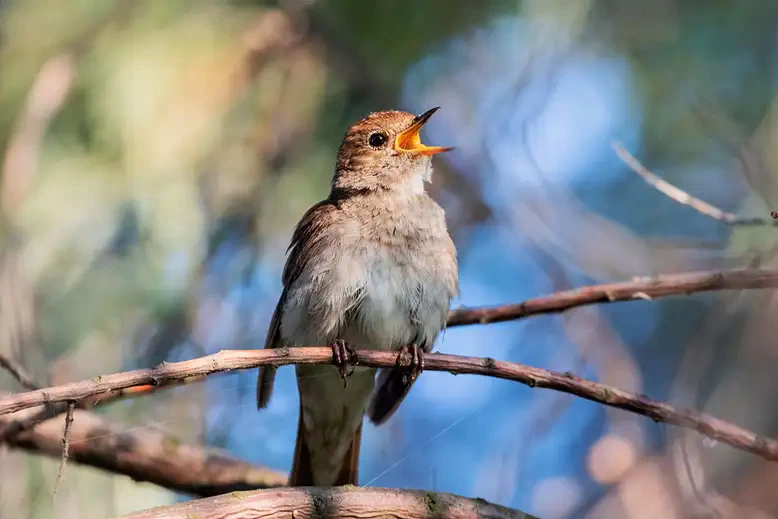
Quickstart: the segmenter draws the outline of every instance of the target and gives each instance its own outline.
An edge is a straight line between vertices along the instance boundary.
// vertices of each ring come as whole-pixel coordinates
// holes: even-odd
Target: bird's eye
[[[370,135],[368,141],[369,145],[375,148],[381,147],[387,142],[388,138],[386,134],[378,132],[380,133],[374,133]]]

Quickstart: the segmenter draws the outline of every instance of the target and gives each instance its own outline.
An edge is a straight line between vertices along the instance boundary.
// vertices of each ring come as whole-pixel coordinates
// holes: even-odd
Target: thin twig
[[[571,290],[556,292],[546,296],[530,299],[518,304],[511,304],[493,307],[457,309],[450,311],[447,327],[472,324],[485,324],[520,319],[529,316],[561,312],[577,307],[599,303],[607,303],[636,300],[651,300],[661,297],[676,295],[686,295],[699,292],[730,289],[761,289],[778,287],[778,271],[763,269],[727,269],[715,271],[702,271],[642,278],[638,278],[628,282],[589,286]]]
[[[129,477],[136,481],[146,481],[171,490],[203,497],[236,491],[285,486],[288,478],[287,474],[241,460],[220,449],[190,444],[154,426],[134,427],[108,420],[91,412],[76,409],[70,433],[69,462],[98,468]],[[62,419],[50,419],[29,430],[9,438],[4,445],[51,457],[62,457]],[[0,426],[25,418],[12,415],[0,418]],[[18,414],[33,414],[31,409]]]
[[[613,142],[612,146],[618,157],[649,184],[670,198],[681,204],[688,205],[700,213],[719,221],[734,226],[778,226],[778,220],[755,217],[751,218],[741,218],[732,213],[724,211],[719,208],[691,195],[666,181],[646,168],[618,142]]]
[[[425,369],[433,371],[446,371],[457,374],[476,374],[516,381],[528,386],[552,389],[649,417],[654,420],[694,430],[705,436],[773,461],[778,461],[778,440],[764,437],[730,423],[691,409],[680,408],[611,386],[580,378],[568,372],[564,373],[486,358],[468,357],[433,353],[425,356]],[[255,368],[261,365],[326,364],[333,362],[332,349],[328,347],[305,347],[242,351],[224,350],[214,354],[186,361],[162,364],[154,368],[135,370],[0,398],[0,415],[41,405],[83,399],[110,391],[141,385],[154,384],[229,371]],[[357,352],[359,365],[373,367],[393,367],[397,361],[397,354],[393,352],[362,350]]]
[[[32,428],[43,422],[54,418],[67,411],[67,405],[62,403],[46,405],[42,410],[8,422],[4,424],[0,423],[0,443]],[[185,380],[174,381],[156,386],[146,385],[138,386],[110,392],[106,394],[99,395],[92,399],[82,400],[77,403],[76,408],[87,409],[100,405],[104,405],[119,399],[144,395],[173,386],[201,381],[203,378],[193,377]]]
[[[5,354],[0,352],[0,368],[2,368],[9,372],[24,388],[31,390],[35,390],[41,388],[36,382],[34,378],[25,368]]]
[[[537,519],[525,513],[488,502],[482,499],[470,499],[452,494],[413,490],[356,487],[335,487],[287,488],[246,492],[235,492],[215,497],[155,508],[127,515],[122,519],[202,519],[236,517],[247,519],[308,519],[348,517],[394,517],[400,519],[415,519],[431,517],[442,519]]]
[[[71,433],[71,428],[73,421],[73,416],[75,408],[75,402],[68,402],[65,417],[64,429],[62,439],[62,449],[60,462],[56,480],[52,497],[52,504],[55,502],[60,486],[68,459],[69,453]]]

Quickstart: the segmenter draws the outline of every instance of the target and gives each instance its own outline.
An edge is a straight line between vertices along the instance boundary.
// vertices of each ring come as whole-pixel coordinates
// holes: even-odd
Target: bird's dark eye
[[[368,142],[370,146],[377,148],[383,146],[387,142],[388,138],[386,134],[378,132],[380,133],[374,133],[369,136]]]

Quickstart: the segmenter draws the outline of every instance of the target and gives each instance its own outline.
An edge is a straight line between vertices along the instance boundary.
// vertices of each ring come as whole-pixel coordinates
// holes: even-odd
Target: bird
[[[431,181],[433,156],[454,148],[424,145],[419,132],[439,107],[435,107],[417,116],[404,111],[375,111],[351,126],[340,144],[329,196],[309,209],[295,227],[282,276],[283,289],[271,319],[264,348],[328,345],[333,349],[333,365],[295,365],[300,401],[296,443],[289,486],[321,486],[358,485],[358,468],[363,416],[380,426],[394,413],[424,368],[424,353],[429,353],[446,322],[451,299],[459,295],[457,251],[448,231],[443,209],[427,194],[426,185]],[[398,351],[398,365],[380,370],[358,365],[357,349]],[[257,386],[257,407],[266,408],[271,398],[276,366],[261,366]]]

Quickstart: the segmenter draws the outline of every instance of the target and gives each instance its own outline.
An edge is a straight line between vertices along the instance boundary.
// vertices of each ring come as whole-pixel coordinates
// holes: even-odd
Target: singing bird
[[[310,208],[295,227],[283,273],[283,290],[269,326],[265,347],[331,345],[335,365],[296,365],[300,412],[290,486],[321,486],[358,484],[358,462],[364,413],[376,424],[386,422],[404,398],[423,367],[423,354],[430,351],[440,331],[445,327],[450,300],[459,293],[456,249],[448,233],[442,208],[425,192],[425,185],[432,179],[431,157],[452,148],[422,145],[419,132],[438,107],[417,116],[401,111],[374,112],[349,128],[339,149],[329,197]],[[357,349],[387,350],[410,353],[411,366],[382,369],[377,378],[374,368],[355,366]],[[270,400],[276,367],[267,366],[260,368],[257,392],[258,408],[265,408]]]

